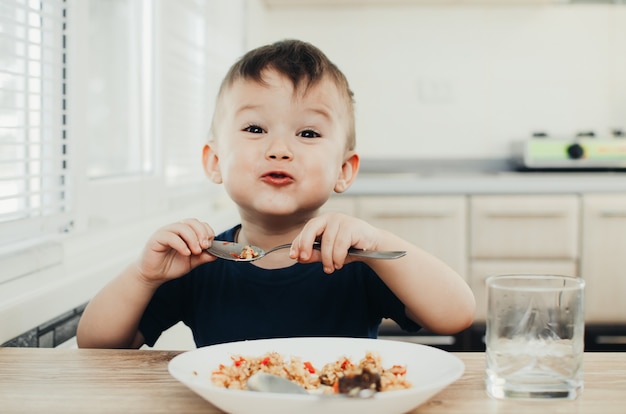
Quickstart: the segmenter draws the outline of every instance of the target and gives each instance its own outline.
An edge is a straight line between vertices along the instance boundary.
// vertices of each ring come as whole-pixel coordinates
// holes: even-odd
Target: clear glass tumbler
[[[553,275],[520,275],[492,275],[486,280],[488,301],[486,324],[486,389],[493,398],[558,398],[575,399],[583,390],[584,314],[584,279],[576,277]]]

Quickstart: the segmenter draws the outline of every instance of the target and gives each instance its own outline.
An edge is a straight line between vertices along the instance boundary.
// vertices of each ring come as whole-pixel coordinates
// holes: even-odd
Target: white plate
[[[341,414],[356,412],[363,414],[373,413],[400,414],[413,410],[439,391],[458,379],[464,373],[464,364],[460,359],[442,350],[428,346],[398,341],[375,339],[341,338],[292,338],[259,340],[228,343],[200,348],[180,354],[171,360],[168,366],[171,375],[220,409],[230,413],[239,414],[255,413],[302,414],[310,413]],[[368,350],[381,354],[383,367],[387,368],[393,365],[407,365],[407,379],[413,385],[410,389],[377,393],[373,399],[336,398],[326,399],[316,396],[267,393],[239,390],[231,390],[215,386],[211,382],[211,374],[220,364],[231,365],[231,355],[260,356],[268,352],[278,352],[287,358],[294,356],[320,367],[343,356],[358,362]]]

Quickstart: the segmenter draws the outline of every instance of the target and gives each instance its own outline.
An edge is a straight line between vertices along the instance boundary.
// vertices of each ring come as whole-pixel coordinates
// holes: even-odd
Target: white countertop
[[[541,194],[626,193],[626,173],[591,173],[587,174],[577,173],[502,173],[498,174],[421,175],[415,174],[361,174],[346,193],[348,195],[431,195],[454,194]]]
[[[587,193],[626,193],[626,171],[584,172],[520,172],[513,170],[506,160],[444,160],[434,161],[412,160],[363,160],[359,175],[346,194],[351,195],[431,195],[454,194],[548,194]]]

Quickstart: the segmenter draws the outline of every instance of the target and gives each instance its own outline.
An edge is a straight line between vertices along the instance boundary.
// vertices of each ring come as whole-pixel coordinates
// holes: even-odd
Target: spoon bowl
[[[290,248],[292,244],[285,244],[274,247],[266,251],[259,247],[245,244],[218,240],[213,240],[212,245],[206,250],[211,254],[217,257],[227,260],[243,262],[249,262],[257,260],[275,251],[282,249]],[[348,249],[347,255],[377,259],[396,259],[406,255],[406,251],[379,251],[359,249],[352,247]],[[321,242],[315,242],[313,248],[318,250],[321,249]]]
[[[247,381],[247,388],[252,391],[276,393],[296,394],[307,395],[309,394],[307,390],[294,382],[288,380],[277,375],[261,372],[257,372],[251,376]]]

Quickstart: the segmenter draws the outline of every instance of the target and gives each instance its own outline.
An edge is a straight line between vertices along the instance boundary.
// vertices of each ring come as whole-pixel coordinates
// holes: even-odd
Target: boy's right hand
[[[208,224],[195,219],[186,219],[179,222],[166,225],[155,232],[149,239],[137,264],[138,270],[143,278],[150,283],[162,283],[168,280],[181,277],[199,265],[216,260],[215,256],[209,254],[206,250],[210,245],[215,236],[213,229]]]

